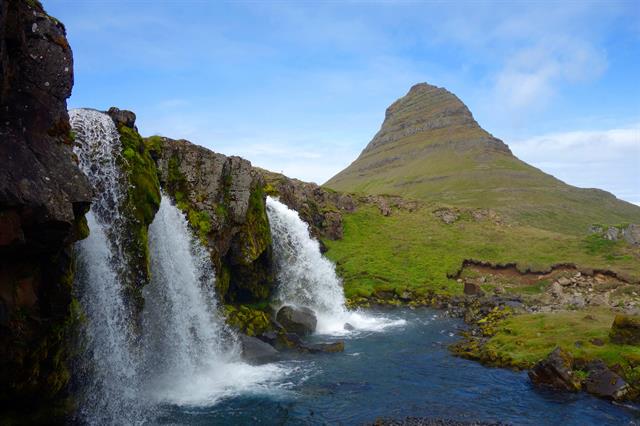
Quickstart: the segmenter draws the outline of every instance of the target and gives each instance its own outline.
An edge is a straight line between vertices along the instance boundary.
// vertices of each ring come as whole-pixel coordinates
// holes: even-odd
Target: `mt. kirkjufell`
[[[515,157],[507,145],[480,127],[462,101],[446,89],[422,83],[413,86],[406,95],[388,107],[380,130],[353,163],[326,182],[324,186],[335,190],[374,194],[391,194],[463,207],[493,208],[519,222],[554,230],[566,230],[581,234],[593,223],[639,222],[640,208],[616,198],[611,194],[598,189],[581,189],[566,184]]]

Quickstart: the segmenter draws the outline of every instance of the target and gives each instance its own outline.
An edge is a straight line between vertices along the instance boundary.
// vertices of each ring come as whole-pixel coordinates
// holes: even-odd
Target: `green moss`
[[[249,336],[254,336],[259,335],[272,328],[269,314],[264,310],[248,305],[225,305],[227,323]]]
[[[187,206],[185,210],[188,212],[187,215],[188,220],[191,225],[195,230],[197,235],[204,244],[206,244],[207,236],[212,229],[212,225],[211,218],[208,212],[204,211],[198,211],[191,209],[184,202],[183,207]]]
[[[164,142],[163,137],[155,135],[144,139],[144,143],[146,148],[150,154],[154,158],[160,158],[163,152]]]
[[[257,259],[272,242],[268,219],[266,210],[264,189],[259,185],[251,191],[249,199],[249,204],[244,228],[241,232],[244,243],[242,246],[242,257],[246,263],[250,263]]]
[[[150,280],[150,262],[148,248],[148,227],[151,223],[159,207],[161,195],[156,166],[142,138],[134,129],[121,125],[118,128],[122,147],[121,168],[126,173],[128,182],[127,198],[124,203],[125,216],[128,220],[126,224],[129,237],[125,249],[130,265],[130,273],[127,287],[128,299],[138,313],[142,309],[143,299],[141,291],[143,286]]]

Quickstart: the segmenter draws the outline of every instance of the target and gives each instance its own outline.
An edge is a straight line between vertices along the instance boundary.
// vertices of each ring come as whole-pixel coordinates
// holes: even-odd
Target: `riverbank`
[[[637,399],[640,386],[640,346],[611,341],[611,329],[616,315],[623,317],[622,310],[609,307],[592,307],[580,309],[539,304],[533,299],[516,295],[490,296],[477,294],[473,295],[451,296],[432,294],[416,297],[406,292],[399,295],[392,292],[377,292],[371,297],[348,300],[350,308],[380,306],[417,308],[426,306],[439,309],[449,316],[463,319],[467,327],[458,332],[459,340],[448,347],[454,355],[479,362],[487,366],[505,368],[517,371],[530,370],[557,348],[562,348],[572,359],[572,368],[582,384],[586,383],[590,375],[589,366],[600,362],[604,363],[610,374],[617,375],[629,384],[631,389],[618,399]],[[583,386],[584,390],[609,399],[614,398],[599,388]]]

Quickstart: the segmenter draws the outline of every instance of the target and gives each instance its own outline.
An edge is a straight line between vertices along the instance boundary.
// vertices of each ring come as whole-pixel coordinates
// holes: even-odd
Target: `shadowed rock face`
[[[29,406],[29,415],[34,415],[45,401],[57,398],[68,382],[66,338],[74,317],[71,291],[73,274],[70,244],[87,234],[84,214],[90,206],[91,193],[88,183],[75,164],[66,104],[73,82],[72,54],[66,39],[64,25],[47,15],[37,1],[4,1],[0,2],[0,308],[0,413],[6,407],[16,410]]]
[[[4,1],[0,6],[0,64],[2,83],[0,94],[0,158],[2,162],[0,169],[0,204],[3,213],[0,222],[0,232],[3,236],[3,248],[30,252],[34,250],[46,251],[50,248],[73,240],[71,229],[74,223],[88,208],[91,198],[91,194],[87,181],[74,163],[72,151],[72,140],[66,107],[66,98],[70,95],[73,82],[72,54],[65,37],[65,28],[60,22],[48,16],[39,6],[26,6],[26,2]]]

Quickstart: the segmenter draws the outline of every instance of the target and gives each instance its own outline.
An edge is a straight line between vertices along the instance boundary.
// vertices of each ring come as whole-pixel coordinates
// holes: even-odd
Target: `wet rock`
[[[531,380],[534,384],[548,386],[557,389],[575,392],[581,390],[581,383],[578,377],[576,377],[573,371],[573,358],[569,353],[557,347],[547,358],[539,362],[530,370],[528,374]]]
[[[347,331],[351,331],[355,330],[355,327],[349,323],[345,323],[344,328]]]
[[[634,345],[640,345],[640,316],[633,316],[621,314],[617,314],[615,318],[610,331],[609,336],[612,343]]]
[[[315,313],[310,309],[305,307],[283,306],[277,313],[276,318],[277,322],[288,332],[297,334],[299,336],[304,336],[312,333],[315,331],[317,324],[317,319]]]
[[[240,334],[239,337],[242,349],[242,358],[251,364],[262,364],[275,361],[279,359],[279,352],[272,346],[255,337],[251,337],[246,335]]]
[[[321,343],[306,345],[307,350],[312,353],[334,353],[343,352],[345,346],[344,341],[337,341],[339,342],[325,343]]]
[[[617,401],[627,399],[633,389],[617,374],[611,371],[601,360],[590,364],[587,368],[589,374],[587,378],[584,382],[584,389],[588,392],[599,397],[615,400]]]
[[[464,284],[464,294],[472,296],[482,296],[485,294],[484,293],[479,285],[475,283],[466,281]]]
[[[36,424],[28,418],[49,402],[62,396],[70,376],[67,366],[69,353],[67,336],[76,318],[72,315],[73,259],[71,243],[85,237],[88,230],[84,214],[89,209],[92,193],[87,180],[75,163],[72,148],[73,141],[66,102],[73,86],[73,56],[67,40],[65,26],[44,11],[39,1],[0,1],[0,324],[0,407],[26,411],[19,419],[20,424]],[[49,424],[63,423],[58,419],[48,417]]]
[[[261,340],[266,343],[271,344],[269,345],[275,346],[277,341],[278,335],[276,332],[271,330],[272,331],[267,331],[257,336],[257,338]]]

